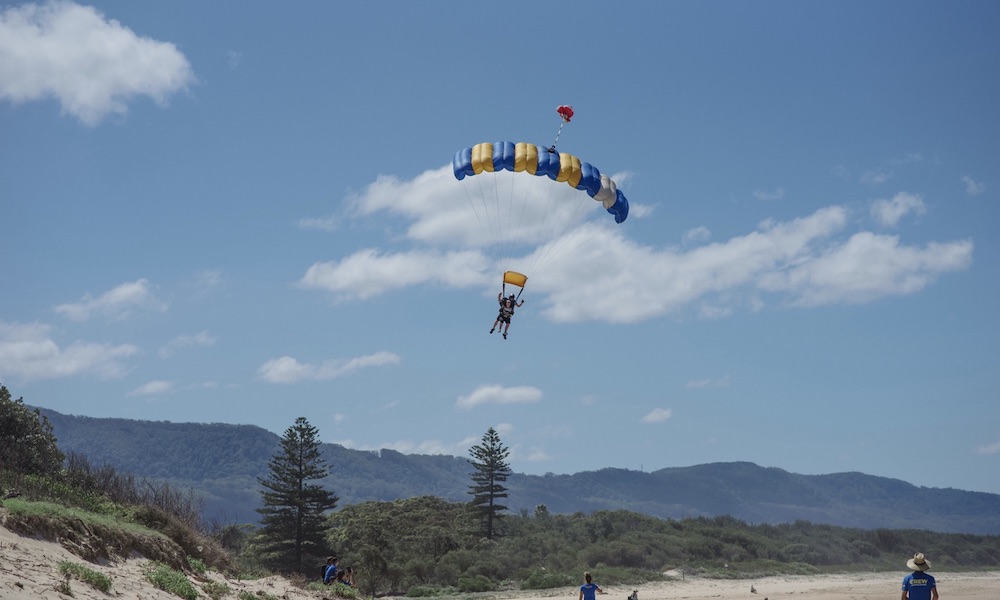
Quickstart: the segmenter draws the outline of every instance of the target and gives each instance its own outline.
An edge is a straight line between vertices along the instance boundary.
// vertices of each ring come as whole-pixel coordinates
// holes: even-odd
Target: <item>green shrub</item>
[[[487,577],[483,575],[474,575],[476,576],[468,577],[464,576],[459,578],[458,587],[461,592],[484,592],[494,590],[494,583]]]
[[[199,594],[195,588],[183,573],[174,570],[162,563],[153,562],[149,564],[145,575],[147,579],[151,583],[157,588],[185,599],[186,600],[198,600]]]
[[[204,561],[200,559],[194,557],[188,556],[187,559],[189,565],[197,574],[204,575],[207,571],[207,567]]]
[[[228,585],[222,582],[212,581],[202,584],[202,591],[213,600],[219,600],[228,595],[231,591]]]
[[[67,561],[63,561],[59,563],[59,570],[62,575],[66,577],[73,577],[104,593],[109,593],[112,586],[111,580],[103,574],[83,565]]]
[[[544,570],[534,570],[527,575],[522,584],[522,589],[549,589],[571,585],[574,583],[574,579],[565,574],[555,573]]]
[[[432,597],[440,594],[440,590],[437,588],[429,586],[413,586],[408,589],[405,594],[407,597],[420,598]]]

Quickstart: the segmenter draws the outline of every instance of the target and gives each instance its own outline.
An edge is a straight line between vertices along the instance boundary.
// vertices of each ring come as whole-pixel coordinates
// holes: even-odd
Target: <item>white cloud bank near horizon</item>
[[[29,3],[0,10],[0,99],[16,104],[54,98],[60,105],[63,113],[71,115],[89,126],[95,126],[110,114],[127,115],[129,102],[145,95],[163,107],[171,95],[187,90],[195,79],[189,62],[174,44],[142,37],[113,19],[108,19],[95,8],[61,0],[52,0],[44,3]]]
[[[618,227],[591,202],[593,220],[575,220],[560,236],[546,239],[532,223],[500,223],[510,240],[523,243],[520,255],[510,257],[511,264],[534,264],[546,257],[545,277],[532,280],[532,292],[544,296],[536,302],[545,317],[557,322],[601,321],[633,324],[690,308],[706,318],[727,317],[739,309],[759,310],[765,306],[812,307],[836,304],[864,304],[886,297],[917,293],[945,274],[969,268],[975,244],[969,239],[908,245],[899,237],[857,227],[847,206],[825,206],[808,215],[785,221],[763,221],[753,231],[711,244],[707,228],[686,236],[681,247],[644,245],[628,237],[628,223]],[[339,300],[361,300],[429,282],[458,289],[476,288],[486,291],[497,284],[498,257],[489,257],[482,217],[447,167],[422,173],[409,181],[383,176],[350,201],[351,218],[362,220],[378,215],[392,227],[385,244],[403,249],[365,248],[337,260],[314,263],[299,281],[300,287],[328,292]],[[920,196],[902,191],[891,198],[872,201],[869,214],[879,227],[897,228],[907,215],[924,215],[927,206]],[[586,195],[563,186],[551,203],[565,202],[562,193]],[[543,178],[523,177],[526,186],[551,184]],[[637,210],[633,219],[649,212]]]
[[[9,323],[0,321],[0,381],[5,381],[9,378],[31,381],[89,374],[106,380],[123,376],[128,370],[121,360],[139,353],[139,348],[131,344],[108,344],[77,341],[62,347],[52,338],[51,326],[40,323]]]

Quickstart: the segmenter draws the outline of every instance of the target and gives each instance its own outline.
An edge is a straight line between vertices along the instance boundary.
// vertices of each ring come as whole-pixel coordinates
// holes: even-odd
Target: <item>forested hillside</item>
[[[513,473],[507,482],[510,496],[505,503],[513,512],[530,511],[543,504],[553,513],[591,512],[597,510],[627,510],[662,518],[707,517],[727,515],[752,523],[789,523],[798,520],[857,528],[919,528],[945,532],[1000,534],[1000,495],[949,489],[923,488],[898,480],[853,473],[808,476],[742,462],[661,469],[651,473],[612,468],[573,474],[536,476]],[[107,463],[141,477],[160,478],[177,485],[194,488],[205,497],[205,518],[226,523],[256,522],[260,498],[256,478],[265,472],[267,462],[278,447],[279,436],[258,427],[245,425],[176,423],[76,417],[42,409],[52,424],[61,449],[86,455],[95,464]],[[364,452],[326,443],[322,450],[333,471],[325,483],[339,495],[341,507],[365,501],[385,501],[431,495],[451,501],[467,501],[470,467],[465,457],[406,455],[394,451]]]

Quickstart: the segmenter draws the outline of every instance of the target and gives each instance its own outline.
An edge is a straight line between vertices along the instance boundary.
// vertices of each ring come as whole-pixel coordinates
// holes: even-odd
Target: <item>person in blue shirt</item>
[[[904,577],[902,585],[902,593],[901,600],[938,600],[938,593],[935,578],[926,571],[932,567],[922,553],[918,553],[905,564],[914,572]]]
[[[325,573],[323,578],[324,584],[332,584],[336,580],[338,568],[339,558],[337,557],[332,557],[332,559],[328,560],[328,565]]]
[[[604,593],[602,589],[596,584],[592,582],[592,576],[590,572],[584,572],[585,584],[581,586],[578,600],[595,600],[596,593]]]

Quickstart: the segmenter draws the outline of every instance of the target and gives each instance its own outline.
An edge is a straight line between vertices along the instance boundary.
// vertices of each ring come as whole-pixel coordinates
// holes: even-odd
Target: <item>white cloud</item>
[[[649,424],[665,422],[672,417],[672,410],[663,408],[655,408],[641,418],[641,422]]]
[[[694,245],[706,241],[711,238],[711,231],[706,227],[700,226],[688,230],[683,236],[682,240],[685,245]]]
[[[969,176],[966,175],[961,178],[965,186],[966,193],[971,196],[976,196],[985,193],[986,189],[985,184],[974,180]]]
[[[981,454],[992,455],[996,454],[1000,454],[1000,440],[992,443],[982,445],[977,448],[977,452]]]
[[[160,380],[155,380],[147,383],[132,390],[128,395],[131,396],[150,396],[166,394],[173,390],[173,385],[171,382]]]
[[[88,294],[83,297],[80,302],[64,304],[55,307],[55,312],[73,321],[85,321],[96,315],[117,319],[128,318],[134,309],[138,308],[163,311],[167,308],[165,304],[156,299],[151,291],[149,282],[145,279],[140,279],[134,282],[122,284],[96,298]]]
[[[448,442],[437,439],[430,439],[417,441],[405,439],[372,444],[361,444],[352,439],[331,440],[330,443],[338,444],[351,449],[372,452],[377,452],[384,449],[391,450],[405,454],[464,456],[468,456],[471,447],[482,443],[482,435],[467,435],[462,439],[452,442]],[[546,453],[544,449],[536,446],[527,447],[516,444],[512,446],[504,444],[510,451],[510,460],[533,462],[551,460],[551,456]],[[503,438],[512,432],[513,427],[508,423],[500,423],[493,427]]]
[[[731,377],[727,375],[724,377],[716,379],[711,379],[691,380],[686,383],[685,387],[689,389],[708,388],[721,388],[728,387],[731,383]]]
[[[469,448],[479,442],[479,439],[467,438],[458,442],[449,443],[434,439],[420,441],[404,440],[391,441],[378,444],[358,444],[353,439],[333,440],[329,443],[338,444],[350,449],[373,452],[377,452],[383,449],[393,450],[405,454],[435,455],[464,456],[468,454]]]
[[[216,270],[207,269],[197,272],[195,276],[196,284],[199,288],[215,288],[221,286],[223,282],[222,274]]]
[[[375,249],[363,249],[341,260],[313,264],[299,282],[303,288],[328,291],[339,297],[364,299],[409,286],[423,284],[441,284],[456,288],[487,285],[495,280],[494,273],[487,273],[487,261],[480,253],[473,251],[444,253],[431,251],[415,251],[393,254],[384,254]]]
[[[528,307],[557,322],[597,321],[635,323],[693,307],[705,318],[722,318],[741,308],[757,312],[768,305],[805,307],[826,304],[870,302],[884,297],[918,292],[944,273],[969,268],[973,247],[970,241],[932,242],[922,247],[905,245],[898,238],[878,236],[866,231],[851,231],[846,207],[830,206],[785,222],[765,221],[750,233],[695,247],[657,247],[636,242],[598,205],[589,219],[575,220],[561,235],[542,235],[530,226],[511,224],[511,252],[504,265],[523,265],[530,278]],[[455,181],[449,168],[440,168],[406,181],[384,176],[350,201],[356,219],[369,220],[387,229],[391,243],[404,239],[416,246],[396,253],[378,248],[363,249],[336,261],[313,264],[299,283],[302,287],[330,292],[339,300],[371,297],[416,285],[434,284],[457,288],[492,289],[503,267],[489,257],[488,237],[469,202],[470,194]],[[916,195],[899,194],[874,213],[886,223],[923,210],[923,204]],[[550,193],[583,195],[586,207],[595,208],[588,195],[557,183]],[[687,241],[700,241],[710,233],[705,227],[690,229]],[[528,267],[536,269],[544,260],[544,276],[536,278]],[[529,183],[548,179],[524,176]]]
[[[893,175],[891,172],[887,173],[880,170],[870,170],[861,175],[861,182],[866,184],[879,185],[886,183]]]
[[[204,331],[195,334],[178,336],[166,344],[159,352],[160,356],[165,358],[171,356],[177,351],[181,349],[197,346],[212,346],[217,342],[217,338]]]
[[[526,447],[517,446],[511,449],[511,460],[530,462],[546,462],[552,460],[552,456],[542,448],[534,446]]]
[[[462,182],[455,180],[451,166],[423,172],[410,181],[383,175],[352,200],[352,205],[360,217],[383,213],[400,217],[409,223],[403,236],[422,243],[479,248],[489,248],[495,245],[531,245],[550,240],[587,219],[614,227],[614,218],[586,193],[547,178],[507,172],[466,177]],[[634,202],[630,204],[630,218],[653,212]],[[618,174],[611,176],[620,182],[626,178]]]
[[[877,235],[870,232],[861,232],[853,235],[844,243],[830,248],[804,262],[796,264],[783,271],[768,273],[760,279],[760,287],[769,291],[786,293],[794,306],[815,306],[831,304],[863,304],[886,296],[912,294],[925,288],[941,273],[966,269],[971,263],[973,245],[971,241],[961,241],[944,244],[933,242],[922,248],[901,246],[898,237]]]
[[[871,204],[871,214],[882,226],[895,227],[902,218],[910,213],[921,215],[925,213],[926,207],[920,196],[899,191],[892,199],[876,199]]]
[[[781,200],[784,196],[784,190],[781,186],[772,191],[762,190],[757,190],[752,193],[755,199],[762,201],[774,201]]]
[[[699,306],[698,311],[698,316],[703,319],[711,320],[724,318],[730,316],[734,313],[734,309],[729,306],[719,306],[705,303]]]
[[[298,221],[298,227],[304,229],[317,229],[325,231],[334,231],[339,228],[340,219],[334,215],[323,217],[303,218]]]
[[[514,431],[514,424],[507,422],[502,422],[497,424],[492,428],[501,436],[507,436]],[[541,395],[539,391],[539,397]]]
[[[51,379],[80,375],[93,375],[103,378],[121,377],[127,369],[121,360],[139,352],[138,348],[129,344],[115,345],[95,343],[75,342],[63,348],[50,336],[50,326],[38,323],[23,324],[0,322],[0,380],[19,378],[25,381]]]
[[[53,0],[45,3],[30,3],[8,8],[0,13],[0,98],[15,103],[35,101],[51,97],[59,101],[63,111],[90,125],[95,125],[109,114],[126,115],[129,101],[138,96],[147,96],[163,106],[171,94],[187,89],[194,79],[190,64],[175,45],[140,36],[115,20],[107,18],[94,8],[65,1]]]
[[[365,368],[400,364],[400,356],[390,352],[382,351],[376,353],[346,360],[342,359],[331,359],[318,364],[301,363],[289,356],[285,356],[267,361],[259,368],[258,373],[262,379],[271,383],[296,383],[302,381],[310,381],[329,380],[353,373]]]
[[[539,389],[529,386],[504,387],[496,384],[479,386],[468,395],[459,397],[456,402],[456,407],[462,410],[468,410],[484,404],[509,404],[532,403],[540,401],[543,394]]]

